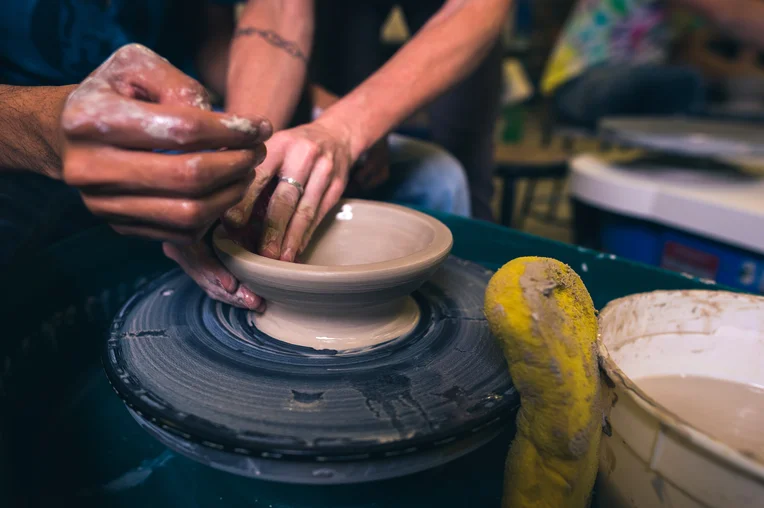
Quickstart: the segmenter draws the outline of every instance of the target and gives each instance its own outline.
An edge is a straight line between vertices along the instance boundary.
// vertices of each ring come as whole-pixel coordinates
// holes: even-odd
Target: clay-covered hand
[[[320,118],[312,123],[278,132],[266,143],[268,155],[265,161],[257,170],[257,175],[244,200],[225,215],[226,226],[230,229],[240,228],[247,224],[258,197],[273,178],[291,178],[295,184],[280,180],[268,202],[259,247],[260,255],[292,262],[307,245],[315,229],[326,215],[339,201],[347,185],[349,169],[352,163],[349,132],[341,126],[325,124]]]
[[[243,118],[212,112],[206,92],[200,84],[145,47],[132,43],[120,49],[89,76],[67,99],[61,115],[63,154],[62,179],[81,192],[85,205],[96,215],[103,217],[117,232],[169,241],[180,244],[198,241],[213,223],[230,207],[239,202],[252,180],[255,168],[265,157],[265,141],[272,133],[271,123],[261,118]],[[181,151],[177,154],[157,153],[157,150]]]
[[[358,168],[351,174],[351,185],[361,191],[369,191],[374,189],[385,183],[389,179],[390,175],[389,161],[390,159],[388,138],[385,136],[376,143],[365,153],[360,157],[357,164]]]
[[[179,264],[184,271],[203,289],[210,298],[238,307],[253,310],[263,310],[265,305],[262,299],[245,287],[220,263],[211,247],[206,241],[202,240],[194,244],[179,246],[166,242],[162,245],[165,255]]]

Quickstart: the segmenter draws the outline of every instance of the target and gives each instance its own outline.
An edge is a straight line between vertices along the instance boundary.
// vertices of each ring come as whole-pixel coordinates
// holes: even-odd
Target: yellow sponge
[[[579,276],[568,266],[554,259],[525,256],[509,262],[493,276],[486,290],[484,311],[493,333],[501,343],[513,381],[521,396],[521,406],[517,418],[517,434],[510,449],[506,464],[503,503],[504,508],[584,508],[588,505],[597,471],[598,450],[602,429],[602,415],[598,361],[596,347],[598,328],[596,312],[591,298]]]

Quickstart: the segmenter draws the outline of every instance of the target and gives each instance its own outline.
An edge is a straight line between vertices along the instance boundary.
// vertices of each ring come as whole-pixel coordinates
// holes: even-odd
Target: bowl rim
[[[453,236],[449,228],[439,220],[422,212],[400,205],[376,201],[357,199],[342,199],[331,212],[344,205],[357,205],[392,210],[403,213],[424,223],[433,231],[433,238],[426,247],[413,253],[392,260],[352,265],[333,266],[329,265],[310,265],[271,259],[251,252],[226,237],[223,225],[218,225],[213,232],[213,245],[220,258],[221,253],[244,264],[249,268],[261,271],[263,276],[272,279],[297,275],[306,281],[366,281],[384,278],[393,275],[400,276],[422,272],[444,260],[449,254],[453,246]]]
[[[698,429],[695,425],[681,418],[650,396],[622,370],[612,356],[602,337],[601,323],[620,306],[636,298],[645,298],[651,296],[665,295],[673,297],[690,296],[726,298],[744,300],[753,305],[764,307],[764,297],[758,295],[720,290],[687,289],[659,290],[634,294],[615,299],[608,303],[599,314],[599,326],[597,346],[601,368],[616,387],[624,391],[641,409],[654,418],[663,426],[735,469],[746,474],[757,482],[764,482],[764,461],[757,457],[752,457]]]

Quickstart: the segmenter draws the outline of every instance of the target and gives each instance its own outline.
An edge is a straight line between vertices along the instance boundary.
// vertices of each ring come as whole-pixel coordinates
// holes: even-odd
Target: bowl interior
[[[637,295],[617,301],[601,318],[601,337],[610,357],[631,380],[659,376],[703,376],[740,383],[764,386],[764,369],[760,368],[764,353],[764,298],[723,292],[705,291],[665,291]]]
[[[631,296],[611,304],[601,315],[600,331],[603,344],[607,349],[606,366],[615,366],[639,389],[652,407],[675,415],[698,431],[758,461],[764,461],[764,403],[764,369],[760,368],[764,360],[764,298],[717,291],[664,291]]]
[[[299,259],[302,264],[320,266],[352,266],[392,261],[403,258],[424,250],[431,245],[436,234],[431,223],[418,215],[404,208],[390,207],[381,204],[359,201],[350,201],[341,204],[330,220],[326,220],[316,233],[309,247]]]

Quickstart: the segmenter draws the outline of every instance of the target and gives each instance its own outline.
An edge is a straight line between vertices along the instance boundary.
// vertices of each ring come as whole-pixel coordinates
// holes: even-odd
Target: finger
[[[223,219],[224,226],[228,229],[239,229],[244,227],[252,221],[250,221],[256,203],[260,206],[266,207],[278,183],[274,178],[277,168],[281,166],[280,161],[275,160],[272,155],[268,155],[265,162],[256,169],[254,178],[241,201],[237,204],[225,212]]]
[[[211,109],[208,91],[199,82],[182,72],[158,54],[142,45],[136,43],[120,47],[90,76],[106,80],[122,95],[146,101],[173,104],[181,104],[205,110]]]
[[[201,241],[191,246],[181,248],[169,243],[162,244],[165,255],[172,259],[213,299],[238,307],[254,310],[259,310],[263,308],[263,300],[245,287],[240,285],[233,275],[221,265],[208,245]]]
[[[299,252],[300,253],[304,252],[317,228],[323,221],[328,213],[337,205],[347,184],[340,179],[334,179],[324,195],[318,210],[316,217],[304,237]]]
[[[246,148],[252,148],[262,143],[270,137],[272,130],[270,122],[262,118],[244,118],[229,114],[211,112],[176,104],[156,104],[124,97],[116,93],[97,92],[70,98],[62,114],[62,128],[69,139],[97,139],[101,142],[126,148],[149,150],[179,150],[186,151]]]
[[[205,279],[213,285],[221,288],[230,294],[235,293],[239,285],[238,281],[217,259],[209,246],[202,242],[196,244],[182,247],[169,243],[163,243],[163,250],[165,255],[176,262],[187,272],[192,271],[196,271],[205,275]]]
[[[332,161],[322,156],[317,162],[308,180],[304,194],[299,201],[296,209],[289,223],[288,228],[282,243],[283,247],[280,259],[284,261],[293,262],[298,253],[304,237],[317,215],[324,194],[330,183],[333,172]]]
[[[168,229],[186,231],[195,231],[210,226],[226,210],[240,200],[246,188],[246,183],[237,183],[203,198],[196,199],[144,196],[107,196],[95,194],[81,193],[85,204],[94,214],[115,223],[123,223],[131,226],[137,223],[160,229]]]
[[[300,191],[292,184],[281,181],[277,186],[269,202],[266,216],[264,233],[262,238],[260,251],[263,256],[279,260],[282,250],[282,244],[287,228],[301,197]],[[293,178],[304,187],[311,173],[318,154],[317,148],[313,145],[305,144],[298,144],[290,149],[285,158],[281,171],[281,176]]]
[[[129,193],[151,195],[201,197],[236,183],[249,183],[254,175],[253,168],[262,162],[265,156],[264,144],[250,150],[233,150],[184,154],[175,155],[125,150],[106,146],[90,145],[73,145],[65,154],[63,168],[63,178],[66,183],[90,193]]]

